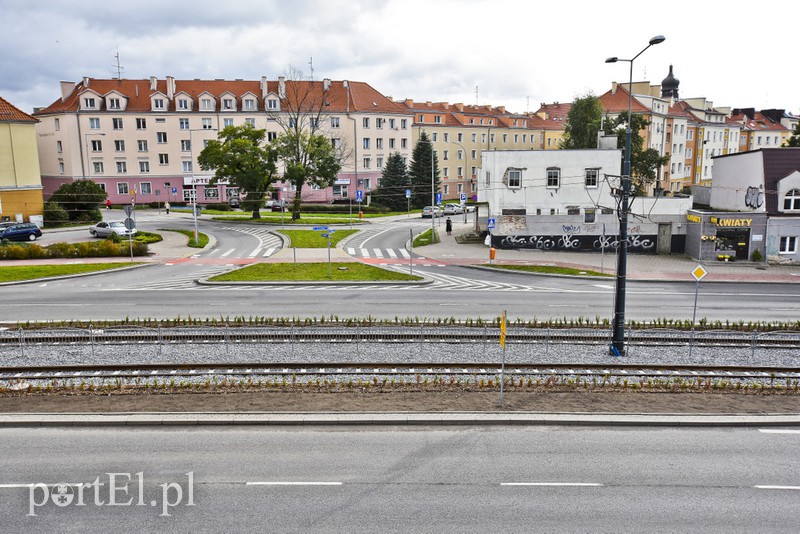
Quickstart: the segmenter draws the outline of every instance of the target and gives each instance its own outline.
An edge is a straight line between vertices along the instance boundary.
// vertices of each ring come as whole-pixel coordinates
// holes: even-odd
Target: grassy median
[[[287,236],[291,240],[291,244],[290,248],[328,248],[328,238],[321,235],[328,232],[323,230],[281,230],[280,233]],[[334,229],[334,233],[330,237],[331,248],[335,247],[341,240],[357,232],[359,230],[348,230]]]
[[[419,281],[423,278],[380,268],[356,262],[331,262],[329,275],[329,264],[325,262],[319,263],[259,263],[213,277],[210,281],[226,282],[230,281],[243,282],[268,281],[274,282],[291,281]]]
[[[591,276],[612,277],[615,275],[591,270],[552,266],[524,265],[515,265],[485,264],[483,266],[492,268],[526,272],[548,274],[555,274],[577,276]]]
[[[127,262],[128,263],[106,263],[84,264],[46,265],[35,265],[0,267],[0,282],[6,282],[19,281],[80,274],[96,272],[130,266],[139,264]]]

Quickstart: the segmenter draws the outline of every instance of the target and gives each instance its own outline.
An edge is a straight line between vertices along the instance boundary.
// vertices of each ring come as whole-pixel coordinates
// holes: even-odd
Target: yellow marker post
[[[501,369],[500,384],[500,407],[503,408],[504,394],[504,377],[505,355],[505,341],[507,330],[506,321],[506,310],[503,310],[500,323],[500,342],[502,349]]]

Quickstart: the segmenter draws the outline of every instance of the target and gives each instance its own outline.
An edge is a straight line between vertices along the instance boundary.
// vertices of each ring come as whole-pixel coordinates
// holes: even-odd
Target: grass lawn
[[[613,277],[613,274],[603,273],[596,271],[553,266],[516,265],[485,264],[482,266],[495,268],[535,273],[558,274],[580,276],[596,276]]]
[[[211,278],[212,281],[356,281],[406,281],[422,280],[421,278],[356,262],[332,262],[330,266],[331,276],[329,277],[329,263],[262,263],[256,264]]]
[[[327,248],[328,244],[328,239],[321,236],[324,231],[304,230],[281,230],[280,233],[285,235],[291,239],[291,248]],[[338,242],[358,231],[356,230],[349,230],[335,229],[335,232],[330,237],[331,247],[335,247]]]
[[[436,232],[433,233],[433,240],[431,243],[431,234],[432,230],[429,229],[415,237],[413,243],[413,248],[417,248],[422,246],[439,243],[440,241]]]
[[[125,263],[72,264],[46,265],[37,265],[0,267],[0,282],[5,282],[36,279],[43,278],[78,274],[96,272],[139,264],[127,262]]]
[[[341,223],[349,221],[351,217],[349,212],[301,212],[300,224],[305,219],[309,219],[313,222],[319,219],[333,219],[337,220]],[[203,209],[202,213],[207,215],[218,216],[224,220],[236,220],[241,219],[250,220],[253,212],[247,211],[230,211],[208,210]],[[400,212],[374,213],[363,213],[362,218],[367,219],[378,218],[401,215],[409,215],[405,210]],[[281,213],[268,210],[260,210],[262,220],[281,221]],[[354,222],[358,220],[358,209],[354,206],[352,214],[352,218]],[[291,218],[291,212],[288,211],[284,213],[284,221],[289,222]],[[410,212],[413,215],[419,215],[422,211],[418,209]]]
[[[195,244],[194,235],[194,230],[170,229],[159,229],[159,231],[167,231],[179,233],[184,235],[189,238],[187,246],[194,248],[204,248],[208,243],[209,239],[208,235],[198,231],[198,244]]]

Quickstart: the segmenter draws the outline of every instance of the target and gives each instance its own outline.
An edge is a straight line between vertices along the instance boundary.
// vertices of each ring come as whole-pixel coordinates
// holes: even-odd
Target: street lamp
[[[666,38],[662,35],[657,35],[650,39],[649,44],[631,59],[623,59],[616,57],[610,57],[605,60],[606,63],[626,62],[630,63],[629,76],[627,122],[623,174],[621,181],[620,206],[618,214],[619,222],[618,253],[616,283],[614,315],[612,329],[612,342],[610,348],[610,354],[619,356],[624,354],[625,302],[627,262],[627,229],[628,199],[631,189],[631,138],[632,90],[633,62],[651,46],[662,43]]]
[[[197,194],[195,173],[194,172],[195,164],[193,152],[194,146],[192,137],[192,133],[196,131],[220,131],[215,128],[203,128],[201,129],[189,129],[190,139],[190,152],[191,174],[193,190],[193,212],[195,245],[199,244],[198,222],[197,217]]]

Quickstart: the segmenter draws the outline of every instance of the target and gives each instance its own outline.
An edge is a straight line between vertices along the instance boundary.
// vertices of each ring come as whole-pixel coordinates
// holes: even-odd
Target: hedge
[[[130,256],[131,252],[127,242],[116,243],[111,240],[106,239],[98,241],[75,243],[58,243],[45,247],[36,244],[0,242],[0,260],[29,259],[76,258],[101,257],[123,257]],[[133,256],[146,256],[148,252],[147,244],[132,242]]]

